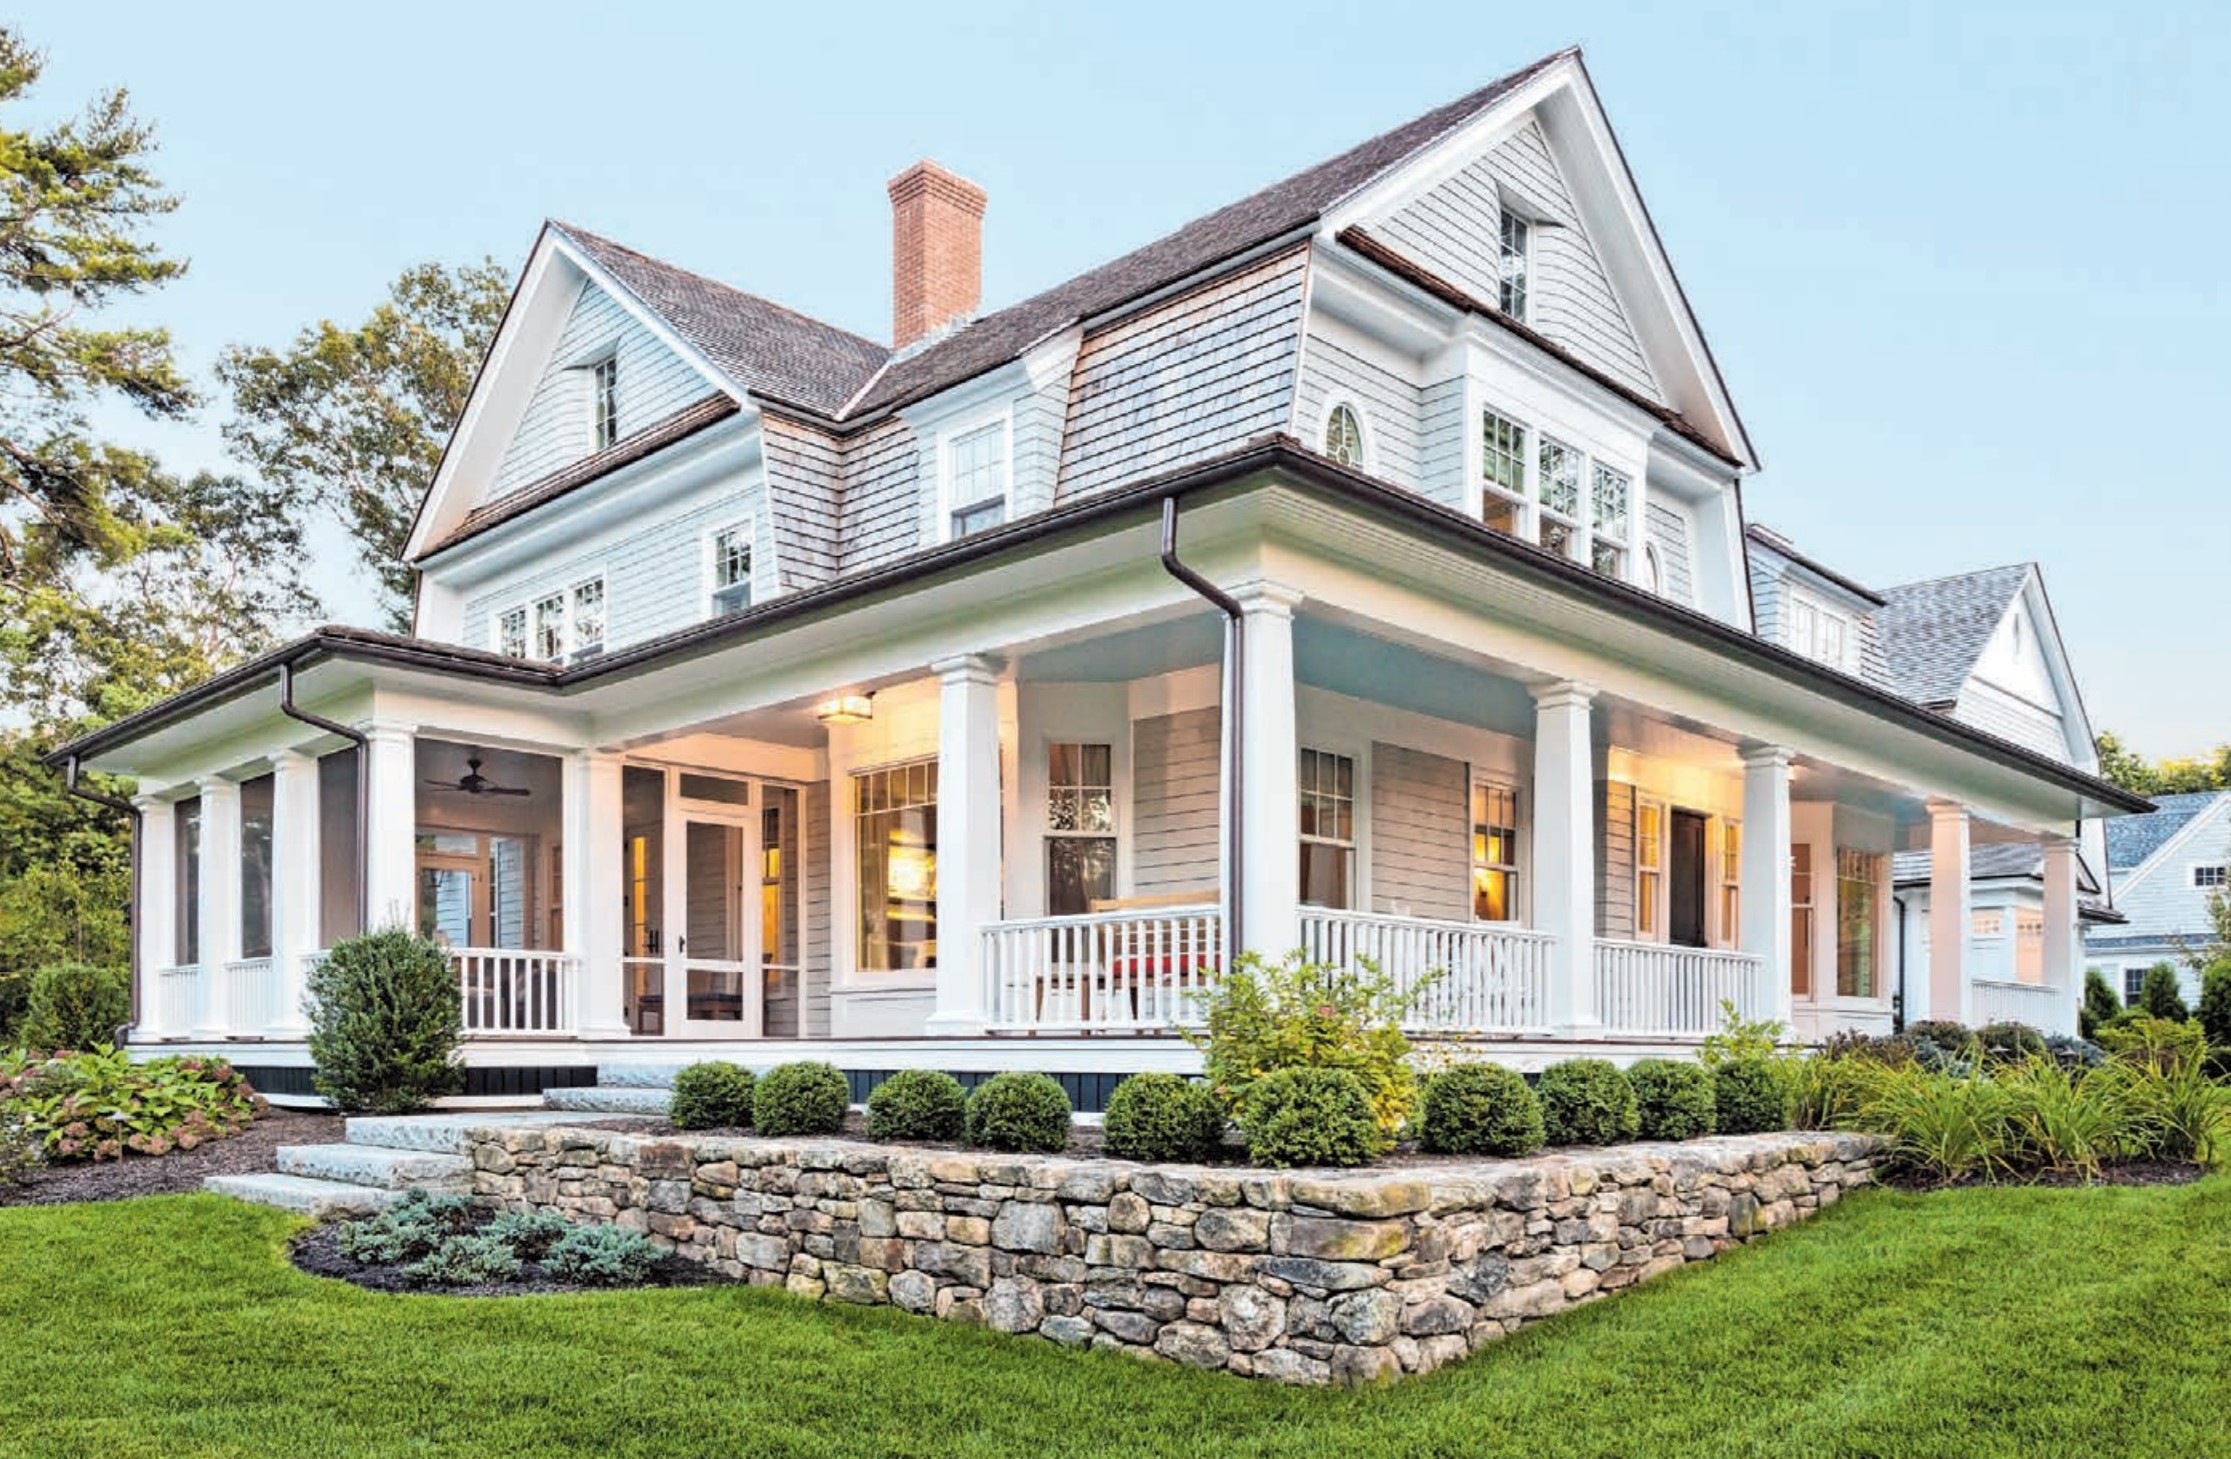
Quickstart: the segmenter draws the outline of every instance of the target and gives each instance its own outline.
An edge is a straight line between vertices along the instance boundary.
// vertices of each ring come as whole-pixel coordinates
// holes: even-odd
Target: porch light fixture
[[[816,718],[825,725],[847,725],[870,722],[873,717],[872,695],[845,695],[825,701],[816,707]]]

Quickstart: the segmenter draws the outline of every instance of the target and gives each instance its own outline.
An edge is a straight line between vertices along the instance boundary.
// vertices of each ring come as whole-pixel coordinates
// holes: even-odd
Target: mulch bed
[[[2088,1185],[2139,1187],[2190,1185],[2207,1174],[2207,1167],[2192,1162],[2144,1159],[2134,1159],[2105,1163],[2097,1177],[2089,1182],[2074,1172],[2044,1171],[2024,1176],[1991,1179],[1975,1174],[1947,1183],[1933,1182],[1913,1172],[1887,1171],[1879,1174],[1880,1183],[1903,1191],[1920,1192],[1990,1186],[2024,1185],[2053,1188],[2076,1188]]]
[[[237,1135],[160,1156],[129,1154],[118,1160],[51,1164],[34,1171],[25,1185],[0,1185],[0,1207],[116,1200],[148,1195],[195,1192],[207,1176],[275,1171],[275,1149],[282,1145],[334,1143],[342,1140],[342,1120],[337,1116],[273,1108]]]
[[[310,1275],[347,1281],[368,1290],[459,1297],[487,1297],[559,1294],[639,1289],[569,1283],[549,1277],[537,1263],[525,1264],[521,1278],[512,1282],[466,1286],[427,1286],[405,1277],[401,1265],[362,1265],[339,1251],[339,1222],[326,1222],[303,1233],[289,1247],[294,1266]],[[654,1267],[645,1287],[691,1287],[733,1285],[732,1281],[707,1266],[668,1254]]]

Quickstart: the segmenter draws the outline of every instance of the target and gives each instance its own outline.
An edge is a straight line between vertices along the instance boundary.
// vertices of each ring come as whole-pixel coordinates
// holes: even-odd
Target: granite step
[[[359,1216],[373,1214],[401,1197],[397,1190],[284,1173],[212,1175],[202,1183],[205,1191],[323,1219],[332,1216]]]
[[[473,1167],[471,1161],[462,1155],[353,1144],[282,1146],[275,1151],[278,1170],[284,1174],[398,1191],[414,1187],[445,1192],[470,1192]]]
[[[628,1085],[600,1085],[587,1087],[557,1088],[544,1091],[544,1101],[549,1110],[586,1114],[664,1116],[668,1111],[672,1094],[672,1088]]]
[[[578,1121],[578,1114],[547,1109],[525,1110],[500,1110],[447,1112],[423,1115],[350,1117],[345,1123],[345,1141],[352,1145],[456,1155],[466,1152],[466,1134],[474,1129],[546,1126]]]

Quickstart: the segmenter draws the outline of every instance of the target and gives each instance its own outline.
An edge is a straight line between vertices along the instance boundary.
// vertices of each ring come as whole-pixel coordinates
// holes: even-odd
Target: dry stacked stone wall
[[[1779,1134],[1562,1152],[1530,1159],[1338,1172],[1281,1172],[927,1150],[832,1141],[648,1137],[598,1130],[544,1128],[476,1131],[471,1144],[477,1193],[510,1209],[546,1208],[635,1228],[732,1277],[831,1302],[894,1305],[910,1312],[1289,1383],[1363,1383],[1432,1371],[1532,1321],[1615,1292],[1804,1218],[1871,1178],[1873,1141],[1851,1134]]]

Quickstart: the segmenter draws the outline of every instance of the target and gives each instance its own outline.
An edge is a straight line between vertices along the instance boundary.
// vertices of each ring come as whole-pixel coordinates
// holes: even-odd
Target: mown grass
[[[731,1288],[492,1300],[381,1296],[299,1274],[283,1258],[292,1219],[204,1196],[0,1212],[0,1455],[200,1455],[1022,1456],[1945,1455],[2202,1455],[2231,1452],[2231,1177],[2179,1189],[1967,1190],[1919,1197],[1872,1191],[1765,1243],[1542,1325],[1436,1377],[1371,1394],[1284,1390],[873,1311],[814,1306],[773,1293]]]

